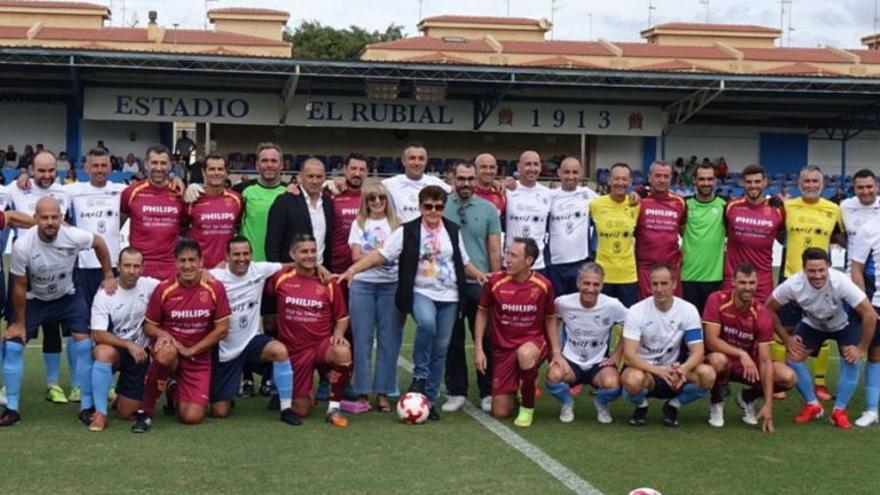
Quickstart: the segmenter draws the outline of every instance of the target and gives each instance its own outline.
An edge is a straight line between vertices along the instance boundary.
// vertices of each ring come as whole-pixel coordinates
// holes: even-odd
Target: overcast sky
[[[445,14],[488,15],[505,16],[509,5],[511,16],[551,18],[551,5],[556,4],[554,39],[580,39],[599,38],[621,41],[639,41],[639,31],[648,26],[649,0],[506,0],[422,0],[422,16]],[[211,0],[208,8],[239,6],[263,7],[290,11],[292,28],[305,20],[316,20],[339,28],[353,25],[382,30],[391,23],[403,25],[408,36],[418,34],[415,27],[419,18],[419,0]],[[792,46],[830,45],[853,48],[860,47],[860,37],[875,31],[875,5],[878,0],[792,0],[785,17],[785,29],[794,28],[790,32]],[[677,21],[704,22],[708,11],[710,22],[756,24],[773,27],[780,27],[780,0],[660,0],[652,0],[652,23]],[[125,20],[128,25],[136,14],[141,26],[147,22],[147,10],[157,10],[160,24],[168,26],[178,23],[182,27],[203,27],[205,4],[203,0],[96,0],[112,8],[114,16],[113,25],[122,25],[122,7],[125,3]]]

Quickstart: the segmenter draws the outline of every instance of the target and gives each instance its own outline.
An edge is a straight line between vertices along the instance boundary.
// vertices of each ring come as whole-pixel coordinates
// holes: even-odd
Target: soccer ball
[[[420,393],[414,392],[408,392],[401,397],[397,402],[396,408],[397,414],[401,422],[408,424],[419,424],[424,422],[428,418],[430,407],[430,402],[426,396]]]
[[[660,492],[652,488],[644,487],[642,488],[638,488],[629,492],[629,495],[662,495]]]

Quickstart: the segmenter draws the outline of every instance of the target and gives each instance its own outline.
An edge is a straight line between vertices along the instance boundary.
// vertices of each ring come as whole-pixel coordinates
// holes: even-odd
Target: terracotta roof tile
[[[20,27],[16,26],[0,26],[0,38],[5,39],[19,39],[26,38],[27,32],[29,28],[24,26]]]
[[[527,25],[540,25],[542,20],[538,19],[515,17],[483,16],[449,15],[440,15],[425,18],[419,23],[430,22],[470,23],[475,24],[504,24]]]
[[[631,70],[640,71],[668,71],[691,72],[697,72],[718,73],[723,71],[709,67],[691,63],[680,59],[676,59],[671,61],[645,65],[630,68]]]
[[[131,28],[107,27],[100,29],[84,29],[45,27],[37,34],[37,39],[46,40],[113,42],[144,43],[149,42],[146,28]],[[181,29],[166,29],[163,41],[169,43],[192,44],[220,44],[254,46],[287,46],[285,42],[234,33],[205,30]],[[23,38],[26,34],[20,34],[18,38]]]
[[[854,54],[860,57],[862,63],[871,64],[880,64],[880,50],[856,49],[846,49],[847,52]]]
[[[606,67],[577,60],[562,56],[540,59],[518,64],[519,66],[534,67],[545,67],[568,68],[599,69],[605,69]]]
[[[702,46],[673,46],[631,42],[612,42],[623,50],[623,57],[643,57],[647,58],[656,57],[674,58],[691,59],[695,58],[714,59],[732,59],[732,57],[725,52],[713,46],[706,47]]]
[[[549,55],[560,55],[609,56],[613,55],[600,44],[596,42],[576,41],[500,41],[506,53],[542,54]]]
[[[837,76],[841,75],[839,72],[827,70],[808,63],[799,62],[797,63],[775,67],[756,72],[756,74],[773,75],[813,75]]]
[[[285,11],[272,9],[262,8],[236,7],[229,7],[227,8],[219,8],[208,10],[207,14],[210,16],[212,14],[241,14],[264,15],[278,15],[289,16],[289,13]]]
[[[385,42],[376,43],[368,45],[369,48],[378,49],[417,50],[448,51],[477,52],[491,52],[495,51],[482,39],[465,39],[460,42],[451,42],[438,38],[420,36]]]
[[[106,6],[93,3],[84,2],[64,1],[25,0],[6,0],[0,2],[0,7],[41,8],[63,8],[68,9],[91,10],[99,9],[104,10],[109,10]]]
[[[749,25],[710,23],[697,23],[673,22],[669,23],[658,24],[642,32],[650,31],[652,29],[691,31],[695,30],[702,31],[716,31],[739,32],[771,33],[780,34],[779,29],[756,25]]]
[[[787,47],[765,48],[745,48],[739,47],[736,49],[743,53],[745,60],[783,61],[815,63],[820,62],[827,62],[831,63],[848,62],[846,58],[836,54],[829,50],[822,48],[805,48]]]
[[[450,63],[455,64],[474,65],[478,63],[473,60],[441,52],[435,52],[429,54],[401,59],[402,62],[419,63],[437,63],[446,64]]]

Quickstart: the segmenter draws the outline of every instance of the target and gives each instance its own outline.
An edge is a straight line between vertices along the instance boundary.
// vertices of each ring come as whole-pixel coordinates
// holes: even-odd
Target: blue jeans
[[[399,315],[395,307],[396,282],[384,283],[371,283],[354,280],[350,288],[350,307],[354,366],[353,388],[356,395],[366,395],[372,393],[391,395],[397,392],[397,365],[402,339],[403,330],[399,325]],[[375,369],[371,374],[372,351],[375,339],[377,347]]]
[[[426,394],[433,403],[437,400],[445,366],[447,352],[458,309],[458,302],[447,302],[435,301],[417,292],[414,294],[413,311],[413,316],[416,323],[416,331],[413,352],[413,379],[426,379]]]

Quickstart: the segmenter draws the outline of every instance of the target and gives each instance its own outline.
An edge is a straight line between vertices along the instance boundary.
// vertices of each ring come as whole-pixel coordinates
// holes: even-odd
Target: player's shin
[[[535,402],[535,388],[538,372],[538,367],[537,365],[526,370],[519,370],[519,376],[521,384],[521,396],[522,400],[521,405],[526,408],[533,409]]]
[[[818,354],[813,362],[814,386],[826,386],[826,377],[828,369],[830,353],[828,344],[827,342],[821,346]]]
[[[3,366],[4,379],[7,389],[7,408],[18,411],[20,398],[24,363],[23,362],[23,354],[24,346],[18,342],[6,341],[5,346]]]
[[[618,399],[622,393],[622,387],[618,387],[614,388],[600,388],[596,390],[596,400],[599,404],[604,406],[613,401]]]
[[[43,352],[43,358],[45,369],[47,386],[57,385],[59,381],[59,374],[61,362],[61,354],[53,352]]]
[[[280,362],[274,362],[272,366],[275,385],[279,395],[280,403],[280,409],[283,411],[290,408],[292,404],[293,378],[293,372],[289,360],[285,360]]]
[[[98,361],[93,364],[91,377],[93,398],[96,411],[106,417],[108,413],[108,400],[109,392],[113,379],[112,364]]]
[[[88,338],[72,342],[73,346],[76,363],[76,378],[73,382],[81,387],[81,410],[87,410],[93,407],[92,388],[90,379],[91,375],[93,361],[92,356],[92,341]]]
[[[840,374],[838,382],[836,399],[834,405],[834,409],[846,409],[847,404],[857,388],[860,370],[860,362],[850,363],[841,358],[840,363]]]
[[[865,394],[866,410],[876,412],[878,411],[878,402],[880,402],[880,362],[869,362],[866,367],[865,378]]]
[[[808,368],[804,362],[787,361],[787,363],[795,372],[797,376],[797,381],[796,388],[806,402],[812,404],[818,404],[815,393],[811,374]]]
[[[65,353],[71,377],[71,383],[73,387],[82,387],[83,384],[80,380],[78,362],[79,364],[79,358],[77,350],[76,343],[72,337],[65,337]]]
[[[545,389],[563,405],[568,405],[574,400],[569,391],[569,384],[564,382],[553,383],[548,380],[545,383]]]
[[[649,392],[646,390],[642,390],[637,393],[632,394],[624,388],[623,393],[624,398],[633,404],[637,407],[647,407],[646,398]]]
[[[331,387],[331,391],[330,400],[328,406],[328,410],[337,409],[340,407],[340,403],[344,396],[344,392],[350,381],[352,365],[344,366],[334,365],[328,376]]]
[[[141,409],[150,417],[154,416],[156,402],[161,394],[164,390],[169,376],[171,372],[171,368],[161,363],[157,359],[150,362],[145,381],[142,404]]]

